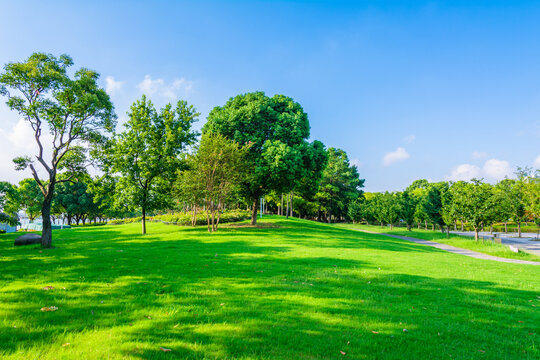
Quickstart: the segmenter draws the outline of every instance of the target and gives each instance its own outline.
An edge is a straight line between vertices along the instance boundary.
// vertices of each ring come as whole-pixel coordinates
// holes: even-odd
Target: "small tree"
[[[465,183],[454,196],[454,201],[456,202],[457,208],[460,214],[473,228],[475,232],[475,240],[478,241],[479,237],[479,232],[483,225],[491,219],[492,215],[492,209],[493,193],[492,188],[489,184],[483,183],[479,179],[474,179],[469,183]]]
[[[242,180],[246,175],[246,158],[248,147],[240,147],[236,142],[226,139],[223,135],[205,134],[202,138],[195,154],[189,157],[187,162],[189,169],[181,174],[178,188],[188,196],[193,193],[200,197],[205,206],[207,217],[208,231],[215,232],[219,224],[221,214],[227,201],[238,188]],[[194,199],[196,204],[198,199]]]
[[[416,210],[417,202],[414,196],[407,190],[399,194],[401,213],[400,215],[407,227],[407,230],[410,231],[415,219]]]
[[[19,221],[17,213],[20,208],[20,202],[18,198],[18,192],[16,186],[8,182],[0,181],[0,223],[6,223],[12,226],[18,225]]]
[[[148,211],[162,208],[170,204],[172,197],[171,191],[177,170],[181,169],[182,161],[179,156],[187,146],[193,144],[197,134],[191,130],[192,124],[196,121],[199,114],[194,107],[181,100],[174,109],[169,103],[158,113],[152,103],[143,95],[142,99],[135,102],[128,113],[129,119],[125,125],[125,131],[115,136],[105,151],[105,167],[109,173],[118,173],[122,175],[117,185],[118,195],[116,201],[131,207],[140,208],[142,213],[142,234],[146,234],[146,215]]]
[[[39,187],[37,182],[32,178],[28,178],[20,181],[17,189],[18,195],[17,197],[19,201],[20,206],[24,211],[29,220],[32,221],[39,216],[43,202],[43,195]]]
[[[103,134],[112,131],[115,125],[115,118],[113,106],[106,92],[96,84],[100,74],[84,68],[75,72],[74,76],[70,77],[66,70],[74,63],[68,55],[57,57],[42,53],[34,53],[25,62],[9,63],[4,67],[4,73],[0,74],[0,93],[8,97],[7,105],[11,110],[15,110],[31,125],[38,150],[35,158],[45,171],[46,181],[41,180],[30,157],[21,157],[14,159],[17,171],[29,168],[43,195],[41,210],[43,225],[41,243],[42,247],[52,247],[51,206],[56,183],[69,180],[69,178],[58,180],[57,175],[65,158],[80,145],[97,143],[103,140]],[[52,158],[47,162],[44,152],[43,133],[48,131],[52,136]],[[82,166],[71,162],[64,162],[64,167]]]

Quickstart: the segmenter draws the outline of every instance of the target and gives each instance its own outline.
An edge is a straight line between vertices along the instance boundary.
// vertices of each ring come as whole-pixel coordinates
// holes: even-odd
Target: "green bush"
[[[152,221],[161,222],[166,224],[170,224],[188,226],[192,225],[192,213],[184,213],[180,212],[180,213],[165,214],[147,217],[147,221]],[[236,222],[250,219],[251,215],[250,211],[244,210],[229,210],[222,213],[220,219],[220,224],[225,223]],[[118,225],[142,221],[142,217],[133,217],[135,218],[117,219],[108,221],[108,224],[113,225]],[[201,212],[197,214],[196,221],[196,225],[206,225],[207,223],[206,212]]]
[[[171,224],[188,226],[192,224],[192,213],[174,213],[172,214],[166,214],[154,216],[149,219],[153,221],[160,221],[167,224]],[[220,223],[225,223],[242,221],[250,218],[251,215],[249,211],[245,210],[229,210],[222,213],[220,219]],[[197,214],[196,219],[196,225],[206,225],[207,221],[206,212],[202,212]]]
[[[108,224],[113,225],[117,225],[131,223],[138,222],[142,220],[142,217],[136,217],[132,218],[118,219],[108,221]]]

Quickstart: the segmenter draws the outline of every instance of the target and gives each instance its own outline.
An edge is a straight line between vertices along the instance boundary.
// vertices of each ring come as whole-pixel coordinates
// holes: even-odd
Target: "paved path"
[[[355,229],[355,230],[367,233],[386,236],[399,239],[404,240],[410,241],[416,243],[433,247],[450,252],[459,254],[475,258],[503,262],[508,263],[525,264],[536,265],[540,265],[540,262],[522,260],[514,259],[510,259],[498,257],[476,252],[469,250],[458,248],[452,246],[431,241],[423,240],[415,238],[402,236],[383,233],[372,232],[365,230]]]
[[[540,241],[536,241],[536,234],[530,233],[523,233],[523,238],[514,237],[504,233],[497,233],[498,237],[501,238],[502,243],[506,245],[512,245],[524,251],[540,256]],[[474,232],[449,231],[454,234],[465,236],[474,237]],[[487,239],[492,240],[493,236],[492,234],[485,232],[479,233],[483,238]]]

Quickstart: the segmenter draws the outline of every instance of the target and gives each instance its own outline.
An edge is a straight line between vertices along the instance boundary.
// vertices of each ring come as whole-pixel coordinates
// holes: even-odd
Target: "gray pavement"
[[[500,238],[502,243],[506,245],[511,245],[518,248],[523,251],[528,252],[540,256],[540,241],[536,241],[538,235],[534,233],[522,233],[522,238],[518,238],[516,233],[496,233],[498,238]],[[474,232],[449,231],[450,233],[458,235],[474,237]],[[493,240],[492,239],[494,235],[487,232],[481,232],[480,235],[485,239]]]
[[[489,260],[502,262],[509,263],[524,264],[535,265],[540,265],[540,262],[512,259],[503,258],[480,253],[474,251],[458,248],[452,246],[431,241],[423,240],[415,238],[402,236],[383,233],[372,232],[365,230],[355,229],[355,230],[367,233],[376,234],[413,242],[415,243],[433,247],[453,253],[455,253],[479,259]]]

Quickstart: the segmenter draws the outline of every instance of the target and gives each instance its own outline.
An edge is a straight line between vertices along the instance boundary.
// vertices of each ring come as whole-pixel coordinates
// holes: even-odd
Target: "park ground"
[[[216,233],[210,235],[204,227],[191,228],[155,223],[148,224],[148,236],[139,236],[140,224],[92,227],[54,231],[54,249],[34,247],[13,248],[14,234],[0,234],[0,359],[11,359],[397,359],[540,359],[540,279],[538,266],[505,263],[475,259],[406,241],[308,221],[268,216],[256,228],[243,223],[224,226]],[[52,306],[55,311],[41,311]]]

